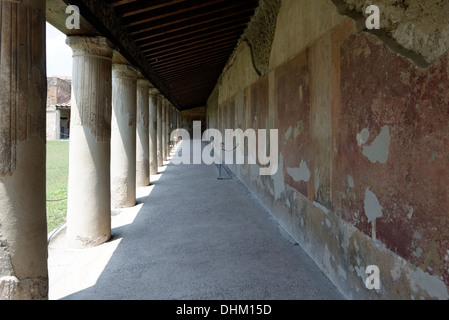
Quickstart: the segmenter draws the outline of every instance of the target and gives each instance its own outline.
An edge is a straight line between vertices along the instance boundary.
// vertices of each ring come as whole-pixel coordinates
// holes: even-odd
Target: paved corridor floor
[[[288,236],[248,190],[237,178],[219,180],[217,168],[213,165],[176,165],[166,162],[160,175],[152,176],[152,186],[138,188],[138,203],[135,207],[113,212],[112,223],[113,238],[108,242],[97,247],[81,250],[66,249],[63,228],[52,239],[49,246],[49,299],[131,299],[232,300],[281,299],[285,300],[308,299],[345,299],[307,255]]]

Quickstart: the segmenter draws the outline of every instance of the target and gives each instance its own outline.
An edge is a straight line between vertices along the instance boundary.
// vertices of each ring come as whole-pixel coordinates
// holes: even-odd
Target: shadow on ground
[[[61,299],[105,299],[124,300],[133,299],[166,300],[170,299],[189,300],[241,300],[278,299],[286,300],[309,299],[321,300],[328,299],[343,299],[343,297],[301,248],[290,239],[243,184],[236,178],[219,180],[216,165],[180,165],[168,164],[161,176],[154,184],[149,195],[138,199],[140,209],[132,222],[112,229],[113,241],[119,242],[108,261],[102,261],[105,265],[93,286],[65,295]],[[56,282],[54,287],[70,285],[78,280],[62,278]],[[97,257],[87,263],[78,259],[81,270],[78,274],[83,275],[82,269],[91,267]]]

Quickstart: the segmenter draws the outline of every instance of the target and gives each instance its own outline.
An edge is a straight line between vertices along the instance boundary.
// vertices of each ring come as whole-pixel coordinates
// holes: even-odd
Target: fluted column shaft
[[[134,206],[136,203],[136,112],[137,90],[137,70],[130,66],[122,64],[114,64],[112,70],[112,112],[111,135],[111,190],[112,204],[114,208],[121,208]]]
[[[110,179],[111,97],[111,71],[113,50],[112,45],[105,37],[95,37],[71,36],[67,38],[67,43],[73,50],[72,92],[71,113],[68,198],[67,221],[67,239],[69,246],[78,248],[94,246],[107,241],[111,235]]]
[[[149,104],[149,90],[150,84],[148,80],[144,79],[138,79],[137,84],[137,121],[136,125],[137,127],[136,150],[136,182],[137,186],[147,186],[150,184],[149,155]]]
[[[149,148],[150,170],[150,175],[154,175],[158,174],[157,151],[157,93],[156,89],[152,88],[149,93]]]
[[[162,145],[163,147],[162,138],[162,97],[161,95],[157,95],[157,159],[158,167],[162,167],[163,165],[163,160]]]
[[[166,125],[165,140],[166,138],[165,147],[165,159],[168,159],[170,152],[170,139],[169,135],[170,129],[170,105],[168,101],[166,99],[165,103],[166,107],[166,115],[165,113],[166,121]]]
[[[166,160],[166,155],[167,143],[166,145],[167,140],[166,135],[167,131],[166,120],[167,109],[166,100],[164,99],[162,99],[162,157],[163,161]]]
[[[46,150],[46,131],[45,127],[46,107],[45,18],[45,0],[31,1],[25,0],[20,3],[9,1],[0,1],[0,299],[48,299],[48,293],[46,204],[45,200],[46,172],[45,160]]]

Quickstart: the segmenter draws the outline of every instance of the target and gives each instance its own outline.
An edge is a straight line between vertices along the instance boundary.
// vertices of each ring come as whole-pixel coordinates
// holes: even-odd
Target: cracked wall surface
[[[335,0],[334,2],[339,8],[342,13],[349,15],[362,22],[361,25],[363,28],[364,19],[369,15],[365,12],[365,8],[370,5],[377,5],[380,10],[380,29],[384,31],[401,46],[405,49],[417,54],[423,58],[422,65],[427,66],[433,63],[445,54],[449,48],[449,2],[445,1],[431,0],[404,0],[400,1],[392,0]],[[416,62],[420,63],[418,58]]]

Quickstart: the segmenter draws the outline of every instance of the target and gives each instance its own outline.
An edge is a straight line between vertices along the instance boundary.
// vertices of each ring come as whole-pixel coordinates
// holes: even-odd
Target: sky
[[[65,43],[66,37],[63,33],[56,29],[48,23],[46,23],[46,33],[47,31],[46,40],[47,64],[47,76],[72,76],[72,51],[70,47]]]

